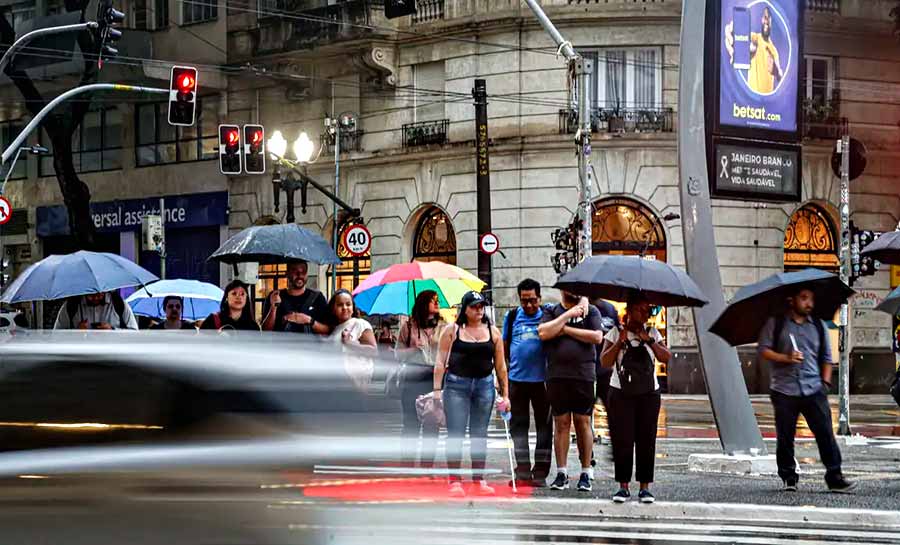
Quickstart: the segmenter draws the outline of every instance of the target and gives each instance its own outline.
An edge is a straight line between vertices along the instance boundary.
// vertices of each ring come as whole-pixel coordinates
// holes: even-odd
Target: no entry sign
[[[491,255],[497,252],[500,248],[499,239],[495,234],[491,233],[486,233],[481,236],[479,243],[480,250],[486,254]]]
[[[368,229],[362,225],[354,225],[345,229],[342,242],[346,250],[353,256],[361,256],[369,252],[371,245],[371,235]]]
[[[10,202],[4,197],[0,196],[0,225],[3,225],[9,222],[12,216],[12,207]]]

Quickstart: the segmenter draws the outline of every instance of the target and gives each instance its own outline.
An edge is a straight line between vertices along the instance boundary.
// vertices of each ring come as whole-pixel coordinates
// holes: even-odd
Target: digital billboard
[[[761,133],[776,138],[795,138],[798,132],[799,77],[802,60],[801,51],[802,0],[719,0],[718,23],[718,125],[721,133],[748,136]]]

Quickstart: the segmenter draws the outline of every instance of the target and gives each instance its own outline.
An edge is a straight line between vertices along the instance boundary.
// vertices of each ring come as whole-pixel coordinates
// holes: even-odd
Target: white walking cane
[[[513,454],[513,446],[509,427],[509,423],[507,419],[503,417],[504,412],[500,412],[502,422],[503,421],[505,430],[509,462],[510,464],[512,488],[514,494],[518,493],[517,492],[515,469]]]

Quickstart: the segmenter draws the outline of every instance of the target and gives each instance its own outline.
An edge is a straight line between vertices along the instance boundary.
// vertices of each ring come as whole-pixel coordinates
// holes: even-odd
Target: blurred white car
[[[20,313],[16,312],[0,312],[0,334],[5,333],[11,333],[18,328],[14,318]]]

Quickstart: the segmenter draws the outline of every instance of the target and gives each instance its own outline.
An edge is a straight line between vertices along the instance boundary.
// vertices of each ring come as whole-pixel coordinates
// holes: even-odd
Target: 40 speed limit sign
[[[352,255],[358,257],[368,253],[371,247],[371,235],[368,229],[362,225],[353,225],[344,230],[342,239],[342,243],[345,249]]]

